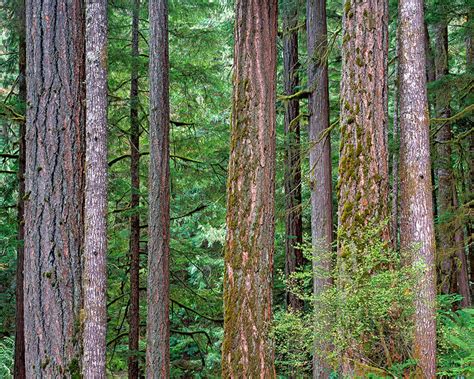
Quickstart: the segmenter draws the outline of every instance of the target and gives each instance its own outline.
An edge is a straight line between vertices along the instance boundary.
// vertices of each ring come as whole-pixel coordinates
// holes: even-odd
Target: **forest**
[[[1,0],[0,17],[0,378],[160,378],[474,378],[474,357],[474,1],[461,0]]]

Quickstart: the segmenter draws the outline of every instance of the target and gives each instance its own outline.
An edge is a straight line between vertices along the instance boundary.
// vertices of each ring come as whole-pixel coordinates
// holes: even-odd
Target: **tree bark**
[[[227,232],[225,252],[224,297],[224,338],[222,350],[222,378],[250,377],[275,378],[273,349],[269,334],[272,320],[272,290],[274,238],[275,150],[275,133],[276,113],[275,106],[277,7],[277,0],[237,0],[236,7],[231,145],[228,174],[227,217]]]
[[[130,138],[131,160],[130,166],[131,184],[131,196],[130,207],[133,213],[130,218],[130,297],[129,320],[130,329],[129,332],[129,345],[130,355],[128,361],[128,375],[129,379],[139,379],[139,374],[138,355],[140,334],[139,287],[140,251],[140,216],[138,212],[140,184],[139,173],[139,158],[140,160],[139,143],[140,131],[138,113],[139,104],[138,89],[139,30],[139,20],[140,0],[134,0],[132,14],[132,48],[131,55],[132,59],[131,70],[130,109]]]
[[[454,210],[453,204],[455,189],[455,184],[451,158],[452,154],[451,144],[452,134],[451,125],[447,122],[437,133],[435,137],[436,151],[436,167],[435,171],[438,179],[438,192],[437,196],[438,214],[440,217],[438,239],[439,245],[437,251],[440,268],[440,274],[438,279],[442,293],[447,294],[456,292],[456,274],[454,257],[456,248],[455,245],[455,229],[450,219],[450,216]],[[445,76],[449,74],[448,59],[448,29],[447,20],[444,16],[435,27],[435,80],[442,80]],[[451,114],[449,89],[448,91],[444,86],[443,91],[439,91],[436,95],[436,113],[438,118],[449,118]]]
[[[326,7],[326,0],[308,0],[306,5],[307,21],[308,75],[308,85],[310,92],[308,100],[309,118],[309,124],[310,158],[311,222],[313,253],[314,257],[313,262],[313,291],[316,299],[332,281],[329,276],[331,265],[331,255],[333,239],[332,176],[331,147],[329,125],[328,61]],[[324,351],[328,347],[316,340],[316,346],[313,358],[313,378],[324,378],[329,377],[330,369],[327,363],[318,351]]]
[[[83,368],[83,377],[88,378],[106,378],[106,331],[107,321],[106,298],[107,274],[106,260],[107,252],[107,98],[107,0],[86,0],[86,157],[85,174],[86,178],[85,197],[85,236],[83,286],[84,296]]]
[[[296,246],[303,243],[301,204],[301,175],[300,144],[299,99],[293,99],[285,102],[285,113],[284,122],[286,142],[285,151],[285,205],[286,209],[285,216],[286,238],[285,242],[286,262],[285,268],[287,279],[295,272],[303,266],[304,260],[302,250]],[[284,79],[284,95],[292,95],[297,91],[299,83],[298,70],[299,66],[298,59],[298,16],[297,7],[294,2],[290,2],[283,14],[283,49]],[[301,310],[303,306],[303,301],[290,291],[286,292],[286,306],[294,310]]]
[[[25,148],[25,122],[21,121],[19,125],[19,148],[18,171],[18,194],[17,211],[18,233],[17,263],[16,274],[16,305],[15,328],[15,347],[14,378],[19,379],[26,379],[25,364],[25,341],[24,318],[24,231],[24,218],[25,176],[25,157],[26,153]],[[18,80],[19,88],[19,92],[18,96],[21,106],[22,114],[25,114],[25,109],[27,97],[26,80],[26,48],[25,7],[25,0],[19,0],[17,9],[18,53],[18,60],[19,76]]]
[[[415,294],[415,314],[414,357],[418,362],[419,375],[428,378],[436,378],[436,325],[435,316],[436,294],[435,248],[431,175],[429,122],[429,116],[426,86],[426,75],[424,13],[422,0],[399,0],[399,50],[400,88],[400,120],[401,142],[400,155],[401,227],[401,250],[410,257],[414,268],[417,272],[417,290]]]
[[[170,374],[169,335],[169,230],[170,226],[169,209],[170,186],[169,179],[169,70],[168,45],[168,15],[167,0],[150,0],[149,5],[150,33],[150,48],[149,72],[150,78],[150,155],[149,178],[148,268],[148,294],[146,372],[148,378],[168,378]]]
[[[466,308],[472,306],[472,301],[468,273],[468,266],[465,248],[464,233],[464,229],[461,222],[455,222],[455,229],[454,238],[456,253],[456,261],[457,259],[455,270],[456,270],[457,290],[459,294],[463,297],[461,301],[461,307]],[[453,206],[456,210],[459,206],[457,194],[454,188],[453,201]]]
[[[84,38],[83,6],[81,0],[63,1],[26,1],[26,26],[28,31],[26,43],[27,59],[26,164],[25,185],[25,266],[24,270],[25,312],[25,354],[26,378],[47,378],[79,375],[81,343],[80,334],[80,310],[82,306],[81,279],[81,254],[83,246],[84,168]]]
[[[388,124],[387,111],[387,98],[388,94],[387,81],[388,35],[388,2],[384,0],[374,0],[361,3],[349,0],[345,6],[343,18],[343,34],[341,96],[341,143],[339,169],[338,195],[339,199],[338,216],[339,229],[338,236],[338,266],[348,274],[353,269],[354,255],[363,250],[365,246],[352,247],[366,231],[366,227],[382,227],[389,217],[389,201],[388,193],[389,185],[387,135]],[[357,349],[350,349],[343,358],[343,370],[345,374],[352,374],[352,360],[357,359]],[[390,228],[388,224],[382,228],[381,238],[390,242]],[[344,286],[343,279],[339,285]]]
[[[396,42],[396,50],[397,60],[394,96],[393,125],[393,139],[395,146],[392,158],[392,196],[391,219],[391,230],[392,248],[398,251],[399,247],[399,187],[400,183],[399,172],[399,151],[400,147],[399,132],[399,79],[398,56],[398,33],[397,31]]]

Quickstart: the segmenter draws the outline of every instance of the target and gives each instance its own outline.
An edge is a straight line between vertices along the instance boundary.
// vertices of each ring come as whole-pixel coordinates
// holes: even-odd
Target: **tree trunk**
[[[169,200],[170,196],[169,179],[169,70],[168,47],[168,15],[167,0],[150,0],[149,5],[150,33],[149,43],[150,47],[149,74],[150,78],[150,155],[149,178],[149,209],[148,244],[148,297],[146,369],[148,378],[168,378],[170,374],[169,335],[169,232],[170,225],[169,212]]]
[[[17,211],[18,233],[17,263],[16,274],[16,305],[15,328],[15,349],[14,378],[19,379],[26,379],[25,364],[24,305],[24,247],[23,243],[24,239],[24,218],[25,176],[25,122],[21,121],[19,125],[19,148],[18,171],[18,194]],[[19,0],[17,10],[18,52],[19,78],[18,76],[19,92],[19,100],[21,104],[22,114],[25,114],[25,110],[27,94],[26,83],[26,39],[25,16],[25,0]]]
[[[455,231],[454,235],[456,254],[456,269],[457,291],[463,298],[460,305],[464,308],[471,307],[472,303],[467,266],[467,262],[464,237],[464,231],[462,223],[457,221],[455,224]],[[457,194],[455,188],[453,190],[453,206],[456,210],[459,206]]]
[[[338,265],[342,271],[350,273],[354,259],[353,254],[363,250],[364,246],[356,246],[355,252],[350,244],[357,243],[361,235],[366,234],[366,227],[380,227],[389,217],[388,189],[389,185],[387,135],[388,124],[387,117],[387,106],[388,8],[388,2],[384,0],[375,0],[361,3],[353,0],[346,2],[343,18],[343,36],[341,92],[341,148],[340,152],[338,192],[339,200],[338,218],[339,228],[338,251]],[[357,359],[357,352],[355,348],[347,351],[343,359],[343,370],[345,374],[352,374],[352,360]],[[390,242],[390,229],[388,225],[383,227],[381,238]],[[344,286],[343,279],[339,285]]]
[[[273,349],[269,334],[272,320],[272,290],[274,239],[275,133],[276,114],[275,105],[277,8],[277,0],[237,0],[236,7],[231,145],[228,175],[227,216],[227,232],[225,253],[224,298],[224,338],[222,350],[222,378],[250,377],[275,378]]]
[[[437,132],[435,137],[436,151],[436,167],[435,171],[438,179],[438,192],[437,196],[438,206],[438,214],[440,217],[438,239],[439,245],[437,250],[438,258],[440,265],[440,275],[439,280],[441,292],[445,294],[456,292],[456,279],[454,255],[456,250],[455,243],[455,229],[450,219],[450,216],[454,210],[453,205],[453,198],[455,190],[454,176],[451,159],[452,151],[450,142],[452,138],[451,124],[447,123]],[[449,74],[448,63],[448,32],[447,19],[443,18],[435,27],[435,80],[442,80],[445,76]],[[443,91],[439,91],[436,95],[436,113],[438,118],[449,118],[451,114],[450,104],[450,95],[447,89],[443,87]]]
[[[25,308],[25,352],[26,378],[47,378],[80,375],[80,311],[82,304],[81,281],[81,256],[83,245],[84,171],[84,52],[84,30],[83,9],[81,0],[57,1],[42,0],[38,2],[26,1],[27,53],[27,85],[25,207],[25,264],[24,272]]]
[[[302,250],[296,246],[303,243],[302,229],[301,200],[301,173],[300,148],[299,99],[293,99],[285,102],[285,116],[284,121],[286,141],[285,170],[285,197],[286,217],[285,221],[286,231],[286,264],[285,268],[287,278],[303,266],[304,260]],[[287,7],[283,15],[283,49],[284,79],[284,95],[291,95],[296,92],[299,84],[298,70],[299,66],[298,59],[298,14],[296,5],[292,1]],[[290,291],[286,293],[286,307],[296,310],[301,310],[303,306],[303,301]]]
[[[397,60],[395,84],[394,96],[393,125],[393,139],[395,147],[392,157],[392,196],[391,219],[391,230],[392,248],[398,251],[399,247],[399,186],[400,182],[399,173],[399,129],[399,79],[398,56],[398,35],[396,38],[396,50]]]
[[[474,10],[474,6],[470,5],[469,11],[466,23],[467,23],[466,50],[466,70],[470,75],[474,75],[474,28],[473,24]],[[466,227],[468,237],[470,242],[468,247],[469,261],[469,266],[470,270],[469,273],[470,283],[474,283],[474,243],[472,243],[472,236],[474,235],[474,231],[472,219],[468,217],[468,221]],[[470,169],[468,174],[467,187],[467,191],[470,195],[467,200],[473,199],[474,191],[474,165],[470,163]],[[468,157],[474,157],[474,136],[471,132],[469,139],[469,148]],[[472,99],[473,90],[467,97],[468,103],[465,105],[469,105],[469,99]],[[474,117],[470,117],[471,122],[474,122]],[[474,293],[474,288],[471,288],[471,294]]]
[[[416,275],[418,281],[415,294],[415,317],[414,356],[418,363],[420,377],[435,378],[436,372],[436,323],[435,316],[436,294],[435,249],[431,173],[429,123],[429,114],[426,88],[424,12],[422,0],[399,0],[399,44],[400,90],[400,125],[401,137],[400,160],[401,222],[400,230],[402,251],[410,256],[414,269],[422,272]]]
[[[107,76],[107,0],[86,0],[86,157],[85,174],[86,178],[85,199],[85,236],[83,285],[84,297],[83,367],[83,377],[88,378],[106,378],[106,331],[107,321],[106,298],[107,274],[106,260],[107,252]]]
[[[329,110],[327,42],[326,0],[307,0],[307,38],[308,60],[308,85],[310,92],[308,101],[309,117],[310,164],[311,216],[312,243],[314,251],[313,268],[313,289],[315,297],[319,296],[324,289],[332,283],[329,275],[331,267],[331,255],[333,238],[332,177],[331,146],[329,127]],[[313,359],[313,378],[328,378],[331,370],[319,352],[327,350],[327,346],[316,340],[316,344]]]
[[[136,353],[139,349],[139,339],[140,335],[139,328],[140,321],[139,302],[139,280],[140,258],[140,216],[138,211],[139,201],[140,182],[139,177],[139,140],[140,132],[138,114],[139,101],[138,92],[138,70],[139,48],[139,20],[140,0],[134,0],[132,14],[132,52],[130,102],[130,138],[131,160],[130,166],[131,182],[131,198],[130,207],[133,213],[130,218],[130,297],[129,320],[130,329],[129,332],[129,345],[130,355],[128,361],[128,375],[129,379],[139,379],[139,373],[138,356]]]

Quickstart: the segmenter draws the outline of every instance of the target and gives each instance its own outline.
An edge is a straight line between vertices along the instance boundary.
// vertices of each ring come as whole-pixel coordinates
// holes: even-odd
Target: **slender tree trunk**
[[[326,7],[326,0],[308,0],[306,5],[307,21],[308,77],[308,85],[310,92],[308,103],[309,114],[310,168],[311,212],[312,245],[314,250],[313,269],[314,274],[313,289],[315,297],[319,296],[325,288],[331,284],[331,279],[329,275],[331,268],[331,255],[333,238],[332,177],[331,146],[329,127],[328,61]],[[313,378],[329,378],[330,370],[321,353],[329,348],[320,341],[315,341],[315,350],[313,356]]]
[[[285,102],[285,116],[284,120],[286,141],[285,171],[286,237],[286,272],[287,278],[293,273],[302,267],[304,263],[303,252],[296,246],[302,243],[301,186],[300,143],[299,104],[299,99],[293,99]],[[299,84],[298,70],[299,66],[298,59],[298,15],[296,3],[292,1],[285,10],[283,16],[283,49],[284,77],[284,89],[285,95],[291,95],[296,92]],[[291,292],[287,290],[286,299],[287,306],[294,310],[301,310],[304,302]]]
[[[414,356],[418,363],[420,377],[435,378],[436,372],[436,328],[435,313],[436,291],[435,246],[433,215],[429,129],[429,116],[426,86],[423,0],[399,0],[399,49],[400,85],[400,120],[401,142],[400,154],[401,228],[401,249],[410,256],[414,269],[421,271],[417,276],[417,290],[415,294],[415,319]]]
[[[464,245],[464,233],[463,226],[461,222],[455,222],[455,231],[454,235],[456,254],[456,270],[457,290],[463,298],[460,305],[464,308],[472,306],[472,303],[467,266],[467,262],[466,253]],[[455,187],[453,190],[453,206],[456,210],[459,206],[459,203]]]
[[[148,244],[148,297],[147,333],[146,370],[147,378],[168,378],[170,374],[169,337],[169,232],[170,225],[169,212],[170,185],[169,180],[169,69],[168,46],[168,15],[167,0],[150,0],[149,5],[150,33],[150,59],[149,64],[150,86],[150,155],[149,178],[149,209]]]
[[[82,0],[64,1],[26,1],[26,27],[28,32],[26,41],[27,61],[26,163],[25,184],[25,264],[24,272],[25,310],[25,361],[27,378],[52,378],[79,375],[80,353],[81,349],[80,310],[82,306],[81,279],[81,254],[83,246],[84,171],[84,58],[84,25]]]
[[[106,378],[106,331],[107,321],[106,298],[107,272],[106,262],[107,250],[107,0],[86,0],[86,157],[85,174],[86,178],[85,199],[85,237],[83,287],[84,295],[83,368],[83,377],[88,378]]]
[[[138,114],[139,101],[138,92],[138,70],[139,48],[139,20],[140,0],[134,0],[132,14],[132,53],[130,103],[130,138],[131,160],[130,166],[131,182],[131,198],[130,207],[133,212],[130,219],[130,293],[129,323],[130,327],[129,334],[129,345],[130,355],[128,361],[128,375],[129,379],[139,379],[139,373],[138,356],[136,353],[139,349],[139,339],[140,335],[139,330],[140,319],[139,304],[139,280],[140,258],[140,217],[138,212],[139,200],[139,188],[140,184],[139,175],[139,140],[140,132]]]
[[[24,239],[24,218],[25,176],[25,157],[26,153],[25,148],[25,122],[20,122],[19,129],[19,149],[18,172],[18,195],[17,210],[18,232],[17,264],[16,273],[16,301],[15,334],[15,349],[14,378],[19,379],[26,379],[25,364],[24,305],[24,247],[23,243]],[[27,96],[26,81],[26,39],[25,16],[25,0],[18,0],[17,16],[18,24],[17,30],[19,39],[18,41],[19,87],[19,100],[21,104],[23,115],[25,112],[26,100]]]
[[[469,11],[466,24],[467,24],[466,49],[466,71],[474,76],[474,6],[470,5]],[[468,249],[470,270],[469,273],[470,283],[474,283],[474,243],[472,243],[472,236],[474,235],[474,231],[472,219],[468,219],[466,227],[467,233],[471,242]],[[472,195],[468,196],[468,201],[473,199],[474,191],[474,165],[471,164],[468,176],[467,185],[467,192]],[[469,140],[469,150],[468,157],[472,158],[474,155],[474,135],[471,133]],[[472,91],[466,99],[472,99],[474,91]],[[471,288],[471,294],[474,293],[474,288]],[[474,117],[471,117],[471,121],[474,121]]]
[[[358,240],[361,235],[365,234],[367,227],[381,226],[389,218],[389,200],[388,193],[389,185],[387,135],[388,124],[387,117],[387,98],[388,94],[387,81],[388,35],[388,2],[384,0],[374,0],[363,3],[351,0],[346,3],[343,18],[343,37],[341,93],[341,142],[338,191],[339,201],[338,266],[349,275],[353,268],[354,256],[359,248],[361,252],[365,246],[357,246],[355,250],[351,245]],[[355,346],[347,350],[343,359],[343,372],[347,375],[352,375],[353,360],[357,360],[357,350]],[[382,229],[382,238],[390,242],[390,229],[388,225]],[[341,281],[340,286],[346,285]]]
[[[435,137],[436,149],[436,167],[435,171],[438,179],[438,193],[437,197],[438,205],[438,213],[440,218],[438,238],[439,244],[437,253],[440,266],[440,275],[439,280],[441,292],[445,294],[456,292],[456,276],[454,256],[456,248],[455,245],[455,230],[449,216],[454,210],[453,204],[455,189],[454,175],[451,161],[452,151],[450,142],[452,138],[451,124],[447,123],[437,132]],[[448,29],[447,20],[445,17],[435,26],[435,80],[442,80],[445,76],[449,74],[448,61]],[[444,88],[443,91],[439,91],[436,96],[436,113],[438,118],[449,118],[451,114],[449,89]]]
[[[399,173],[399,129],[399,79],[398,56],[398,31],[397,33],[396,50],[397,60],[395,84],[394,96],[393,125],[393,139],[395,146],[392,158],[392,196],[391,219],[391,228],[392,248],[398,251],[399,245],[399,186],[400,182]]]
[[[230,158],[228,176],[227,215],[227,233],[225,253],[224,298],[224,338],[222,350],[222,378],[250,377],[275,378],[273,347],[269,335],[272,319],[272,290],[274,238],[275,152],[275,125],[276,121],[275,98],[276,64],[277,0],[236,0],[233,95],[233,103]]]

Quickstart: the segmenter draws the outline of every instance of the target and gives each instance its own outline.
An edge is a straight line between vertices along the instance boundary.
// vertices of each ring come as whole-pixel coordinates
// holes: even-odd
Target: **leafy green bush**
[[[461,300],[460,295],[443,295],[439,297],[438,324],[438,376],[447,377],[465,378],[474,377],[474,309],[470,308],[460,309],[453,311],[453,305]]]
[[[0,340],[0,378],[13,378],[14,353],[14,338],[6,337]]]
[[[413,366],[413,362],[409,361],[412,337],[413,292],[415,275],[412,268],[404,263],[400,254],[388,247],[387,242],[380,239],[381,227],[368,227],[354,246],[350,246],[350,253],[339,262],[330,273],[317,272],[316,275],[333,277],[335,284],[329,287],[315,299],[306,302],[308,310],[307,314],[281,313],[275,316],[275,335],[277,359],[282,367],[303,370],[304,364],[311,368],[310,359],[315,339],[322,342],[319,355],[326,357],[335,370],[341,367],[343,357],[350,359],[356,372],[366,378],[370,375],[383,376],[392,376],[395,371],[404,371]],[[307,288],[313,277],[313,271],[296,273],[286,284],[300,283],[298,289],[290,286],[291,291],[308,300],[301,287]],[[319,251],[314,255],[320,259],[332,259],[332,253]],[[305,251],[311,251],[310,247],[304,246]],[[299,342],[306,338],[306,343]]]

